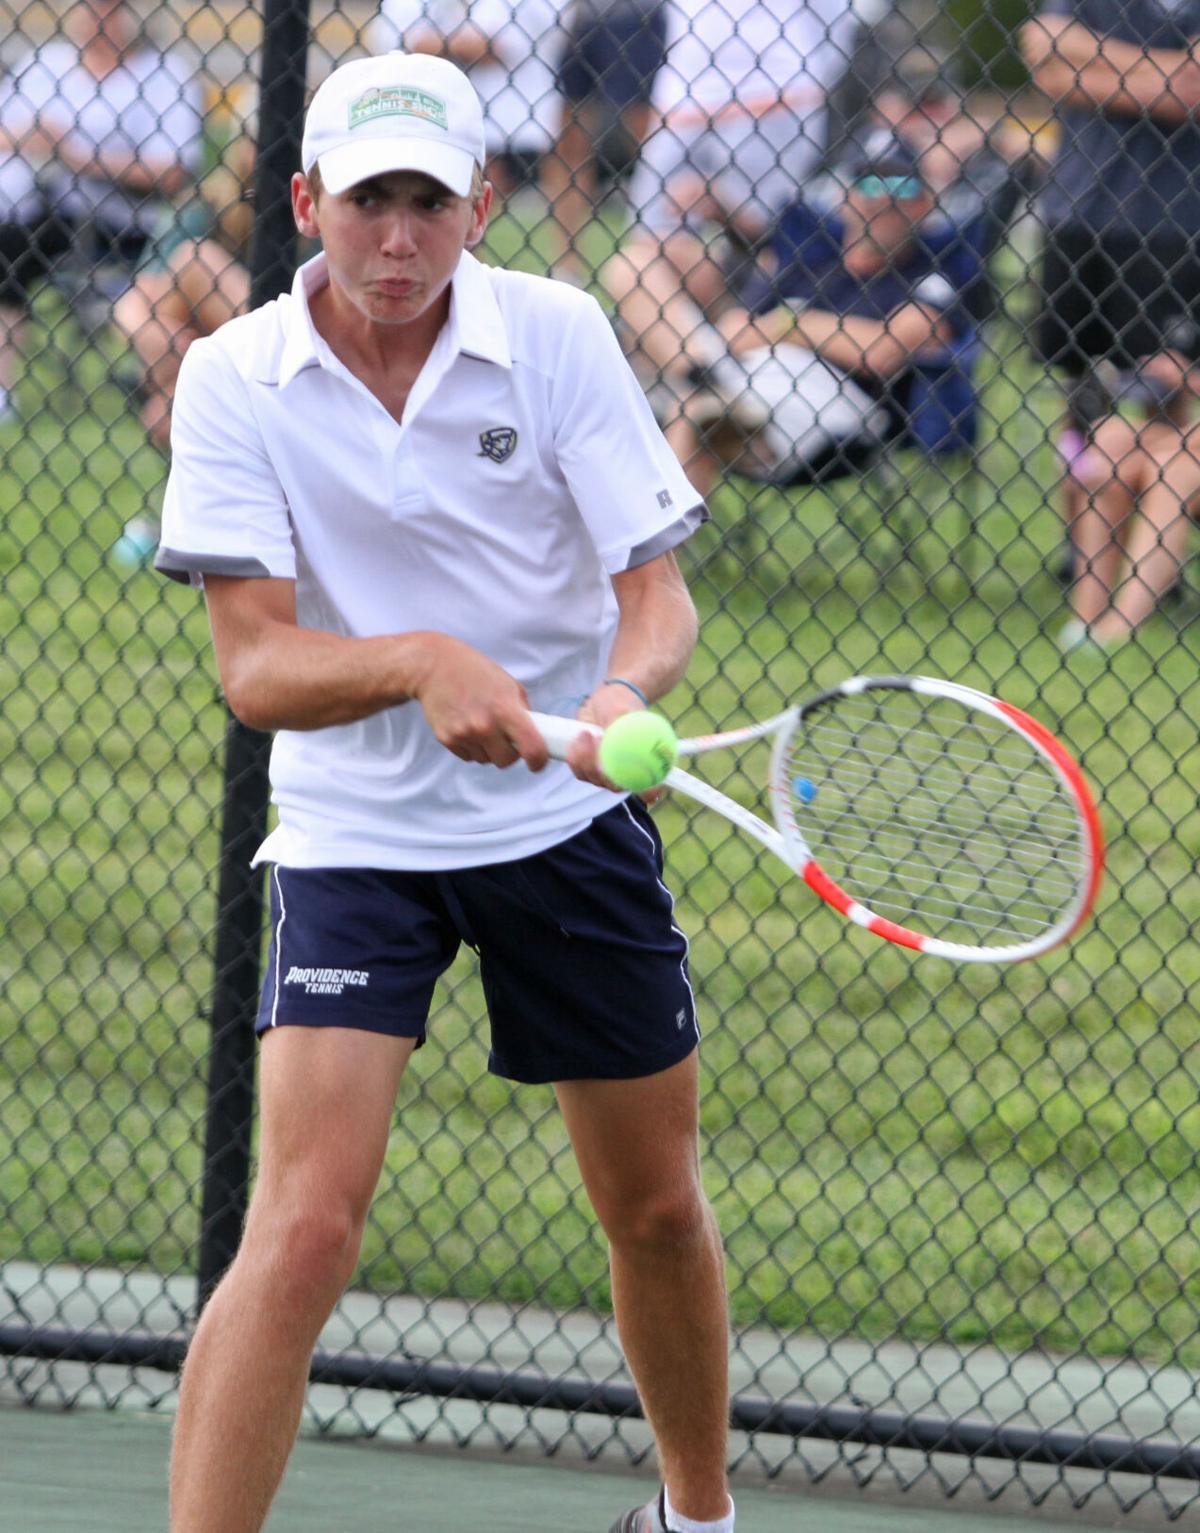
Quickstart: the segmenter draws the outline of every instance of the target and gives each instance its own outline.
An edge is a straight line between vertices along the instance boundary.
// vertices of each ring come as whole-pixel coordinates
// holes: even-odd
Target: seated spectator
[[[64,37],[51,40],[19,61],[0,88],[0,154],[7,163],[0,182],[28,174],[28,187],[20,200],[9,196],[0,241],[0,415],[8,411],[23,318],[31,289],[72,243],[86,241],[83,256],[90,263],[113,263],[130,271],[141,254],[165,199],[173,198],[188,184],[198,163],[201,146],[200,92],[187,65],[143,43],[135,14],[120,0],[83,0],[68,14]]]
[[[1196,420],[1195,402],[1200,392],[1200,326],[1181,319],[1165,337],[1174,344],[1113,379],[1116,406],[1132,407],[1132,417],[1116,408],[1094,424],[1086,462],[1075,469],[1084,494],[1072,525],[1076,577],[1071,597],[1073,614],[1058,636],[1066,652],[1107,650],[1123,642],[1152,614],[1181,577],[1192,520],[1200,503],[1200,425]]]
[[[488,161],[485,174],[502,197],[533,179],[541,157],[550,149],[558,129],[559,105],[555,72],[563,41],[559,9],[548,0],[385,0],[368,36],[373,52],[395,49],[446,56],[467,73],[483,104]]]
[[[750,308],[730,307],[713,326],[681,292],[661,315],[649,314],[643,293],[634,283],[618,293],[620,315],[630,317],[642,353],[668,386],[676,405],[666,411],[665,429],[697,489],[706,494],[723,467],[733,466],[761,477],[799,476],[805,465],[789,463],[794,445],[783,439],[779,424],[811,388],[810,414],[824,408],[839,416],[840,449],[878,442],[881,407],[892,431],[907,427],[931,450],[938,450],[972,400],[969,381],[955,366],[956,351],[972,336],[972,322],[960,297],[978,275],[976,259],[951,225],[930,222],[933,196],[921,177],[916,157],[902,141],[886,133],[872,136],[838,178],[844,189],[840,208],[824,213],[797,201],[782,216],[772,244],[778,273]],[[941,371],[944,389],[936,408],[926,393],[922,361]]]
[[[682,289],[710,320],[731,297],[728,274],[746,257],[752,270],[757,249],[823,152],[827,90],[844,67],[855,24],[851,0],[815,0],[794,8],[745,0],[675,0],[669,9],[668,56],[656,79],[653,99],[659,124],[645,144],[628,192],[636,224],[609,273],[622,289],[638,284],[655,307],[665,306]],[[628,270],[616,276],[617,263]]]
[[[561,124],[555,148],[544,160],[542,186],[562,236],[562,250],[553,274],[581,284],[591,278],[577,247],[578,237],[594,214],[602,196],[600,162],[606,157],[612,170],[634,163],[649,133],[653,118],[651,102],[654,83],[665,59],[667,20],[665,0],[575,0],[565,15],[566,43],[559,74],[559,88],[563,103]]]
[[[165,452],[169,444],[171,405],[182,356],[195,339],[209,334],[248,306],[250,281],[246,264],[253,210],[246,197],[254,162],[253,141],[243,136],[228,146],[219,165],[207,176],[193,199],[168,211],[149,242],[141,266],[131,287],[119,298],[112,315],[115,326],[131,343],[142,369],[142,421],[152,442]]]
[[[1167,548],[1150,546],[1161,536],[1175,549],[1186,535],[1186,507],[1193,503],[1189,382],[1178,388],[1170,410],[1157,410],[1130,436],[1113,411],[1107,383],[1141,366],[1144,378],[1168,378],[1182,369],[1168,334],[1180,320],[1200,322],[1200,9],[1195,5],[1129,5],[1120,0],[1043,0],[1021,30],[1021,46],[1033,83],[1056,111],[1061,136],[1038,207],[1044,233],[1041,269],[1042,310],[1034,335],[1040,359],[1060,373],[1065,389],[1059,507],[1071,542],[1066,574],[1078,583],[1073,612],[1060,637],[1064,648],[1075,649],[1084,638],[1108,644],[1126,636],[1158,600],[1171,561]],[[1169,485],[1146,480],[1161,452],[1171,464]],[[1126,563],[1130,573],[1121,585],[1113,584]]]
[[[936,214],[955,227],[979,259],[979,272],[965,301],[977,321],[989,318],[999,300],[988,267],[990,257],[1006,234],[1022,202],[1027,202],[1041,178],[1041,166],[1031,147],[1030,136],[1002,114],[1000,99],[993,94],[967,98],[956,81],[951,60],[922,46],[899,58],[873,97],[867,120],[871,130],[887,129],[913,149],[918,158],[921,175],[934,197]]]

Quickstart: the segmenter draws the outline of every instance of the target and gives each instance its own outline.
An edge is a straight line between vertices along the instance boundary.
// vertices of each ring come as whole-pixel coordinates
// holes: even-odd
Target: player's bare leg
[[[729,1334],[723,1252],[716,1222],[701,1187],[698,1149],[697,1054],[654,1076],[631,1080],[563,1082],[556,1089],[591,1201],[610,1241],[614,1305],[622,1343],[655,1437],[672,1508],[694,1521],[715,1521],[727,1515],[729,1503],[725,1470],[728,1421],[728,1368]]]
[[[171,1473],[171,1533],[258,1533],[266,1518],[298,1430],[311,1354],[320,1331],[354,1269],[363,1227],[385,1152],[397,1087],[414,1042],[349,1029],[286,1027],[267,1035],[262,1047],[260,1168],[243,1240],[236,1259],[203,1313],[184,1370]]]

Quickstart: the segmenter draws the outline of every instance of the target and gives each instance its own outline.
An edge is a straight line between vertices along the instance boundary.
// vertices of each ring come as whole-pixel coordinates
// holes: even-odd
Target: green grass
[[[685,558],[704,621],[701,650],[668,711],[689,730],[724,724],[854,670],[928,670],[999,690],[1065,735],[1103,798],[1110,867],[1096,922],[1071,948],[1009,972],[913,960],[850,929],[774,873],[729,827],[673,801],[659,812],[703,1008],[706,1177],[727,1237],[735,1319],[868,1337],[940,1338],[1200,1362],[1200,1031],[1196,1024],[1200,745],[1197,628],[1160,615],[1102,672],[1064,667],[1051,636],[1066,614],[1049,566],[1058,544],[1047,433],[1056,405],[1004,324],[984,386],[985,436],[975,467],[908,464],[912,489],[881,510],[879,484],[784,495],[730,482]],[[45,344],[20,392],[29,427],[0,438],[0,722],[3,945],[0,949],[0,1256],[188,1267],[196,1238],[223,722],[199,598],[146,572],[121,573],[109,552],[126,518],[155,500],[163,473],[95,353],[82,359],[75,389]],[[361,1276],[379,1289],[607,1307],[605,1260],[548,1089],[512,1089],[486,1076],[486,1026],[472,969],[460,963],[441,993],[431,1040],[406,1081]],[[508,220],[493,235],[493,254],[536,268],[545,234],[534,219]],[[961,579],[963,505],[977,503],[976,586]],[[599,257],[614,230],[590,231]]]

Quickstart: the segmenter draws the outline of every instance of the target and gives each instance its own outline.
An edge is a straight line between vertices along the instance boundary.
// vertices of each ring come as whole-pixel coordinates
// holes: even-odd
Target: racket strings
[[[860,839],[840,836],[835,832],[826,835],[825,842],[839,849],[843,856],[856,856],[856,874],[861,879],[868,877],[885,878],[894,871],[894,860],[864,847]],[[994,891],[1017,902],[1029,895],[1028,879],[1009,868],[1007,862],[998,862],[988,871]],[[950,893],[960,890],[965,895],[978,886],[978,876],[954,865],[927,858],[926,865]],[[1061,898],[1067,898],[1076,886],[1056,868],[1047,867],[1048,887],[1057,888]],[[908,881],[912,882],[920,872],[920,865],[914,861],[907,871]]]
[[[1076,835],[1077,821],[1068,813],[1046,812],[1038,817],[1038,829],[1036,834],[1028,829],[1030,813],[1037,806],[1022,802],[1023,791],[1020,785],[1013,785],[1011,804],[1003,800],[994,805],[987,821],[987,828],[997,843],[1007,847],[1016,842],[1045,842],[1054,832],[1063,842],[1068,842]],[[890,819],[894,799],[892,795],[878,792],[874,775],[856,772],[852,767],[842,773],[845,792],[858,794],[860,814],[869,819],[873,807],[880,822]],[[962,813],[952,797],[936,815],[931,809],[923,813],[920,806],[914,806],[907,817],[914,823],[943,826],[958,840],[964,831],[975,829],[979,823],[978,817]]]
[[[835,699],[803,721],[780,758],[788,780],[782,798],[817,860],[849,896],[872,911],[946,939],[965,942],[1026,940],[1054,926],[1077,895],[1086,870],[1078,818],[1058,776],[1032,744],[1012,728],[957,702],[891,690]]]
[[[831,846],[844,870],[834,875],[839,883],[862,904],[909,925],[918,911],[923,925],[964,920],[992,933],[1005,928],[1028,939],[1055,923],[1046,906],[1056,915],[1071,897],[1077,885],[1061,878],[1052,886],[1043,881],[1040,890],[1032,891],[1026,871],[1005,876],[1002,867],[968,874],[954,864],[927,858],[923,862],[920,848],[906,847],[888,856],[869,854],[860,838],[823,836],[818,859],[832,872]],[[906,857],[902,886],[897,888],[897,854]]]
[[[970,773],[971,799],[963,798],[966,761],[934,759],[913,760],[914,737],[904,739],[894,725],[888,727],[893,738],[889,750],[870,749],[858,733],[852,755],[845,750],[846,730],[814,729],[808,735],[821,754],[838,755],[840,780],[848,793],[857,792],[859,811],[865,818],[873,802],[879,805],[878,818],[891,818],[897,798],[910,806],[907,817],[912,823],[945,825],[950,832],[977,831],[982,823],[995,831],[995,844],[1008,850],[1015,841],[1043,844],[1055,828],[1064,843],[1076,839],[1078,821],[1062,794],[1058,781],[1039,755],[1027,747],[1024,752],[1007,752],[1009,771],[995,778],[977,771]],[[901,784],[895,774],[909,767],[918,784],[937,798],[936,808],[923,813],[924,801],[912,797],[912,784]],[[993,793],[984,822],[981,817],[979,800],[989,788]],[[1036,812],[1036,834],[1022,829],[1032,824]]]
[[[843,769],[868,781],[874,780],[879,767],[885,763],[890,767],[895,764],[896,746],[903,737],[907,754],[920,742],[920,734],[927,734],[931,759],[922,772],[926,786],[935,787],[940,783],[956,792],[970,758],[966,751],[954,762],[952,770],[938,770],[946,745],[944,738],[929,731],[912,731],[906,739],[893,723],[887,727],[894,738],[889,748],[873,748],[865,740],[858,743],[855,756],[843,761]],[[1044,769],[1031,774],[1029,769],[1034,763],[1033,753],[1027,748],[979,758],[985,763],[1002,762],[1004,770],[991,774],[977,769],[974,775],[980,789],[989,783],[1004,795],[1020,791],[1041,794],[1047,804],[1057,803],[1063,827],[1075,828],[1075,817],[1063,799],[1056,779],[1045,771],[1040,757],[1035,759]],[[811,726],[806,735],[818,748],[824,744],[822,737],[826,733],[843,743],[846,734],[844,726],[832,727],[827,723]],[[1019,784],[1014,779],[1030,777],[1031,781]],[[1026,808],[1020,816],[1024,820],[1029,815]]]
[[[966,832],[972,832],[974,850],[977,855],[990,848],[1000,858],[1011,858],[1027,853],[1045,852],[1048,843],[1071,847],[1075,835],[1075,825],[1069,822],[1055,838],[1028,831],[1024,818],[1020,819],[1014,813],[992,814],[985,829],[980,829],[976,823],[958,815],[934,815],[932,811],[922,814],[919,808],[913,807],[907,812],[906,821],[913,830],[920,828],[931,843],[942,845],[954,852],[961,846]],[[856,820],[864,825],[873,825],[883,832],[894,831],[893,813],[894,803],[870,792],[869,785],[855,796]],[[1070,877],[1064,872],[1063,877],[1069,883]]]

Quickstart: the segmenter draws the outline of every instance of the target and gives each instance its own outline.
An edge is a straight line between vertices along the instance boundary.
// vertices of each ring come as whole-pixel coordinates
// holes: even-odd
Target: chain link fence
[[[1111,842],[1108,880],[1094,924],[1069,949],[1015,970],[958,969],[880,949],[760,867],[733,831],[674,801],[657,811],[704,1013],[704,1165],[727,1246],[735,1343],[735,1463],[741,1471],[960,1487],[1185,1510],[1200,1472],[1197,946],[1200,746],[1193,510],[1200,487],[1195,419],[1200,217],[1200,7],[1122,0],[1048,4],[716,3],[325,5],[39,3],[4,0],[0,64],[0,760],[0,908],[0,1397],[35,1403],[167,1404],[197,1303],[237,1242],[251,1141],[251,1013],[261,950],[261,890],[245,868],[262,819],[263,739],[226,722],[201,602],[150,571],[175,370],[190,340],[285,287],[296,252],[286,198],[305,92],[339,60],[393,45],[447,51],[468,65],[489,111],[491,175],[500,192],[485,258],[589,286],[606,305],[672,442],[714,513],[682,555],[703,623],[700,650],[667,710],[689,734],[717,730],[854,671],[931,671],[1000,693],[1061,733],[1096,785]],[[465,962],[440,990],[430,1044],[405,1083],[357,1277],[322,1338],[308,1411],[320,1428],[643,1460],[650,1448],[611,1322],[606,1258],[549,1091],[490,1079],[480,986]]]

